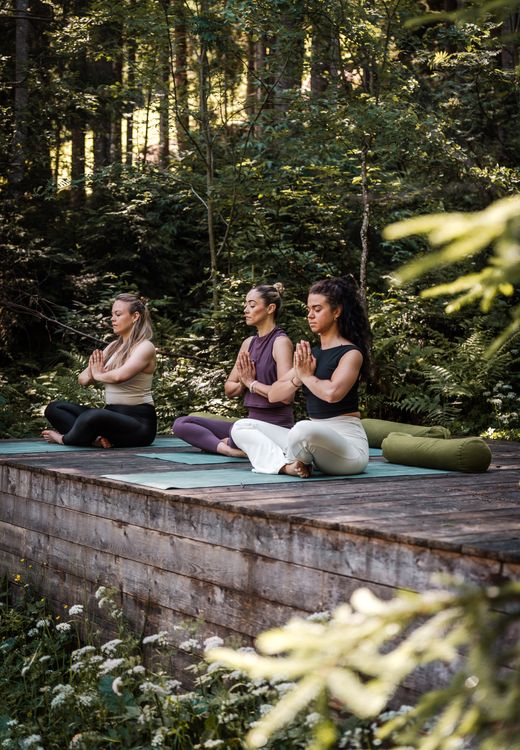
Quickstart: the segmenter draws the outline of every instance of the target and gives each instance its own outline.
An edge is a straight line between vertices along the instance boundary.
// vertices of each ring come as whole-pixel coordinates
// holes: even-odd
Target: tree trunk
[[[247,62],[246,85],[246,93],[244,107],[245,112],[250,119],[254,118],[256,111],[255,103],[258,86],[255,71],[256,45],[251,34],[247,34]]]
[[[71,204],[76,208],[82,205],[85,199],[85,124],[80,122],[73,126],[71,133]]]
[[[328,18],[320,17],[314,21],[312,28],[311,59],[311,92],[313,96],[319,96],[323,95],[329,86],[333,67],[333,28]]]
[[[361,156],[361,172],[362,204],[363,208],[361,229],[360,233],[361,245],[360,274],[359,273],[360,285],[360,294],[366,310],[367,308],[367,271],[369,252],[369,247],[368,236],[370,220],[370,209],[371,211],[368,183],[367,164],[369,147],[366,142],[363,146]]]
[[[28,124],[27,119],[28,91],[29,47],[29,33],[28,0],[15,0],[16,34],[15,71],[14,102],[14,123],[13,150],[10,167],[9,182],[16,188],[22,183],[25,173],[25,161],[27,153]]]
[[[133,162],[134,138],[135,80],[135,72],[137,44],[134,37],[130,36],[127,41],[127,82],[128,100],[126,116],[126,139],[125,162],[126,166],[132,166]]]
[[[274,81],[275,96],[274,100],[275,110],[286,111],[290,102],[291,94],[300,91],[303,73],[304,53],[304,23],[303,4],[298,0],[298,2],[284,2],[281,8],[279,29],[274,45],[273,65],[272,74]]]
[[[210,279],[212,294],[212,300],[213,312],[217,311],[219,301],[217,271],[217,256],[215,236],[213,195],[214,185],[214,161],[213,140],[208,109],[211,86],[209,61],[208,56],[208,43],[205,35],[200,35],[199,81],[199,111],[201,138],[204,146],[206,177],[206,208],[208,240],[210,259]],[[208,0],[201,0],[201,18],[209,18],[209,5]]]
[[[188,52],[186,10],[183,0],[173,0],[174,26],[174,77],[173,75],[176,120],[176,128],[177,150],[180,155],[188,149],[190,143],[189,134],[190,124],[189,120],[188,81],[187,73],[188,63]]]
[[[169,124],[170,86],[170,51],[169,28],[165,25],[165,33],[166,37],[162,43],[160,51],[160,75],[161,79],[160,90],[159,119],[159,161],[162,166],[167,166],[169,160],[170,152]],[[162,0],[168,18],[168,12],[169,0]]]

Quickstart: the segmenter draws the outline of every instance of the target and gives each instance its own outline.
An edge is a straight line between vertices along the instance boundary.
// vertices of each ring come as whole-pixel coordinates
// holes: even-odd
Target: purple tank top
[[[277,337],[287,335],[281,328],[275,327],[269,334],[262,336],[254,335],[249,347],[249,354],[256,367],[256,378],[259,382],[270,385],[277,380],[277,366],[273,356],[273,345]],[[245,406],[251,411],[272,409],[276,411],[276,418],[273,423],[280,424],[280,418],[283,412],[283,422],[290,422],[289,427],[293,422],[293,415],[292,406],[280,402],[271,403],[261,395],[249,392],[245,394],[244,401]],[[266,412],[264,421],[269,421],[268,416]]]

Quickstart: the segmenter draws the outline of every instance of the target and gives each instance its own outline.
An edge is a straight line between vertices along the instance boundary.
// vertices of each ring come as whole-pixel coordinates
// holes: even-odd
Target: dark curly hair
[[[363,364],[361,370],[362,376],[368,380],[371,376],[371,332],[365,306],[361,298],[358,285],[354,277],[350,273],[348,276],[327,278],[316,282],[309,288],[309,294],[322,294],[333,309],[341,308],[341,313],[338,319],[338,325],[340,333],[343,337],[349,340],[359,348],[363,355]]]

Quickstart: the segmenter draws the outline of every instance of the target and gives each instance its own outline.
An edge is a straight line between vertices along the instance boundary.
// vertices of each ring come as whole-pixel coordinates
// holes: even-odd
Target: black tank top
[[[358,395],[359,377],[352,388],[339,402],[329,403],[317,397],[304,384],[302,389],[306,397],[307,410],[310,417],[317,419],[324,419],[358,411]],[[319,346],[312,349],[312,353],[317,363],[314,375],[319,379],[330,380],[342,357],[351,350],[361,351],[356,345],[346,344],[323,350]]]

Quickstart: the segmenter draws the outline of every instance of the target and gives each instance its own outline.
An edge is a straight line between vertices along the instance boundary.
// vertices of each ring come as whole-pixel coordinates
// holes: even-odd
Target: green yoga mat
[[[139,453],[137,456],[167,461],[177,463],[193,465],[218,464],[233,462],[247,462],[249,459],[242,457],[230,457],[218,454],[209,454],[197,452],[178,452],[176,453]]]
[[[4,442],[0,441],[0,455],[32,454],[37,453],[53,453],[60,452],[81,451],[104,450],[100,448],[63,445],[52,443],[48,443],[42,440],[26,441],[21,440],[14,442]],[[158,448],[188,447],[188,444],[179,438],[171,437],[157,437],[152,446]]]
[[[142,453],[136,454],[140,457],[155,459],[176,463],[195,465],[220,464],[234,462],[247,462],[248,458],[238,457],[229,457],[218,454],[212,454],[196,452],[180,452],[176,453]],[[381,456],[383,451],[379,449],[370,449],[370,456]]]
[[[378,462],[370,462],[366,471],[360,474],[345,476],[315,475],[308,479],[283,475],[275,475],[255,473],[246,469],[215,469],[184,471],[173,471],[152,473],[106,474],[101,476],[122,482],[135,484],[147,487],[162,489],[185,489],[209,487],[239,486],[296,482],[331,481],[355,479],[370,479],[382,477],[391,477],[412,476],[451,473],[443,471]]]

